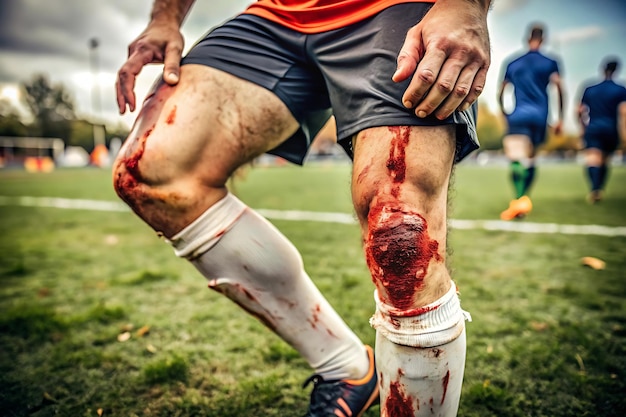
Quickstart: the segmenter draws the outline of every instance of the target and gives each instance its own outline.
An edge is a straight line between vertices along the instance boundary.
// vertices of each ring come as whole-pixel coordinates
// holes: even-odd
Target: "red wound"
[[[441,261],[442,259],[438,252],[439,243],[430,237],[427,231],[428,227],[426,219],[419,214],[403,208],[396,199],[391,198],[385,200],[381,199],[370,210],[368,216],[369,233],[366,240],[366,259],[374,282],[380,290],[380,296],[390,298],[383,300],[399,310],[406,311],[412,307],[414,294],[420,289],[427,274],[430,260]],[[398,198],[400,191],[400,187],[406,179],[406,149],[409,143],[411,128],[406,126],[393,126],[388,128],[393,135],[386,167],[392,182],[391,197]],[[425,307],[418,310],[410,310],[413,315],[422,314],[437,307]]]
[[[389,304],[400,310],[407,310],[411,308],[414,295],[422,286],[431,260],[441,261],[441,257],[438,252],[438,241],[429,238],[426,220],[419,214],[381,203],[372,208],[368,216],[368,221],[370,228],[366,243],[366,259],[374,282],[378,288],[384,288]]]
[[[153,131],[154,126],[146,130],[142,137],[137,139],[138,143],[137,148],[131,155],[123,159],[123,163],[130,174],[137,179],[142,178],[139,169],[139,162],[142,157],[144,153],[147,139]]]
[[[389,417],[413,417],[415,414],[413,407],[411,396],[406,397],[404,392],[399,382],[391,382],[389,394],[384,404],[385,408],[383,414]]]
[[[170,112],[166,120],[166,122],[168,125],[172,125],[175,121],[176,118],[177,106],[174,106],[172,110]]]
[[[386,166],[389,171],[389,174],[394,184],[391,193],[394,197],[398,197],[400,189],[400,186],[404,181],[406,177],[406,147],[408,146],[410,135],[410,128],[405,126],[393,126],[388,128],[394,135],[391,142],[390,153]]]

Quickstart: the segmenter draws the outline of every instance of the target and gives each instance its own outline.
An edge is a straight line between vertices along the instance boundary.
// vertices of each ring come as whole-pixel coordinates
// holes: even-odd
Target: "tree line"
[[[44,137],[59,138],[63,140],[67,146],[80,146],[89,152],[93,151],[94,143],[92,122],[81,118],[77,116],[74,99],[72,95],[62,83],[52,84],[44,74],[36,74],[31,80],[21,83],[24,103],[31,115],[30,121],[25,121],[17,109],[12,106],[7,99],[0,100],[0,136],[25,137]],[[483,150],[502,150],[502,139],[506,130],[506,123],[502,115],[492,113],[487,106],[479,102],[477,124],[478,136]],[[574,134],[567,134],[555,135],[550,130],[547,142],[542,149],[546,151],[573,151],[580,149],[580,138]],[[127,127],[120,122],[116,125],[105,125],[105,138],[107,146],[113,137],[125,138],[128,133]]]
[[[30,112],[30,117],[24,117],[16,107],[6,99],[0,99],[0,136],[60,138],[64,141],[66,146],[80,146],[90,153],[94,149],[93,128],[93,122],[78,116],[73,96],[62,83],[52,84],[45,74],[36,74],[29,80],[20,84],[22,105]],[[128,133],[128,129],[123,123],[113,124],[104,123],[106,144],[108,145],[113,137],[125,138]]]

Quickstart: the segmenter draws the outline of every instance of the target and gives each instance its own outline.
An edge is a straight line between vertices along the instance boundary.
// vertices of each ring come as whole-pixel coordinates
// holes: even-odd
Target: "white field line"
[[[574,225],[550,223],[510,222],[495,220],[473,220],[449,219],[450,228],[461,230],[473,230],[478,229],[492,231],[503,231],[523,233],[535,233],[578,235],[593,235],[613,237],[619,236],[626,237],[626,227],[614,227],[598,225]],[[115,212],[129,212],[129,208],[121,202],[116,202],[96,200],[72,199],[47,197],[31,197],[27,196],[15,197],[0,196],[0,205],[9,206],[38,207],[46,207],[64,209],[74,209]],[[291,210],[255,209],[258,213],[269,219],[296,221],[309,221],[329,223],[356,224],[354,215],[346,213],[300,211]]]

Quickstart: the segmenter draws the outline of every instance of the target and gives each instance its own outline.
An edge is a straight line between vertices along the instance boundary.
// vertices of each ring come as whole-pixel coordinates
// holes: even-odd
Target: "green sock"
[[[526,188],[526,183],[527,169],[518,161],[511,161],[511,175],[512,181],[515,189],[516,195],[517,200],[524,195]]]

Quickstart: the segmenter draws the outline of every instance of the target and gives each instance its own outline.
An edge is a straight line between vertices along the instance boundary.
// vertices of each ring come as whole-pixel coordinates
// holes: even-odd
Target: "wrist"
[[[158,25],[176,27],[176,30],[180,28],[194,1],[195,0],[155,0],[151,14],[151,23]]]
[[[492,0],[437,0],[435,4],[440,3],[451,3],[455,4],[455,7],[462,7],[470,5],[470,6],[475,7],[487,14],[491,6]]]

